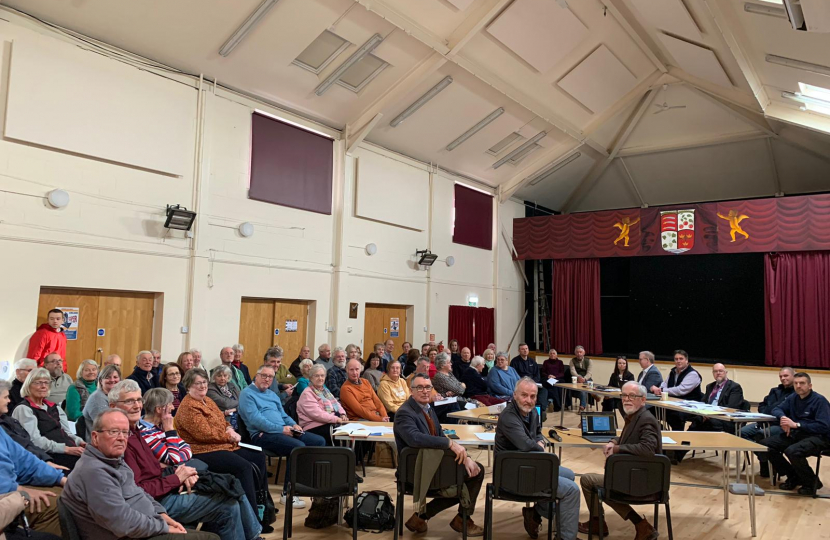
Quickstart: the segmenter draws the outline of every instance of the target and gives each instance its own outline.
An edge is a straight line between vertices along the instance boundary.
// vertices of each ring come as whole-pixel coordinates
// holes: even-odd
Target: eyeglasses
[[[414,390],[421,392],[427,391],[431,391],[433,388],[433,386],[422,386],[421,385],[413,387]]]
[[[644,397],[637,394],[628,394],[624,393],[620,395],[622,400],[627,400],[632,401],[636,399],[637,398]]]
[[[192,386],[197,387],[204,387],[208,386],[208,382],[206,381],[199,381],[198,382],[194,382],[190,385]]]
[[[49,386],[51,381],[42,379],[30,382],[30,386]]]
[[[45,365],[58,364],[62,363],[63,362],[59,359],[55,359],[51,360],[44,362]]]
[[[262,378],[264,380],[270,380],[274,379],[275,376],[273,375],[268,375],[261,373],[257,375]]]
[[[130,407],[143,404],[143,399],[141,398],[136,398],[134,399],[122,400],[118,400],[117,403],[122,403]]]
[[[131,433],[129,430],[109,429],[105,430],[96,430],[100,433],[105,433],[111,437],[116,438],[120,435],[125,438],[129,438]]]

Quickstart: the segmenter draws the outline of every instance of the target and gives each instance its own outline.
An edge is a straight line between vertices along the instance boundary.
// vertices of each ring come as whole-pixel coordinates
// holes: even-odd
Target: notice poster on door
[[[68,340],[77,340],[77,335],[79,323],[79,307],[58,307],[55,309],[60,309],[63,313],[64,319],[63,326],[65,335]]]
[[[298,330],[298,321],[296,320],[286,320],[286,332],[297,332]]]
[[[390,323],[390,337],[395,338],[399,337],[399,327],[400,323],[399,318],[391,318]]]

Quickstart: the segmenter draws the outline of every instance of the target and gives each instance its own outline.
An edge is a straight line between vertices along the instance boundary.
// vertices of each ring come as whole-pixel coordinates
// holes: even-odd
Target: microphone
[[[557,433],[554,429],[550,429],[548,434],[550,438],[554,439],[558,442],[562,442],[562,438]]]

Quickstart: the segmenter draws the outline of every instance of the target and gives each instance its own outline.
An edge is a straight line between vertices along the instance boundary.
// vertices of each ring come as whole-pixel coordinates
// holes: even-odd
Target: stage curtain
[[[765,320],[766,364],[773,366],[793,366],[813,368],[830,368],[830,312],[830,252],[795,252],[791,253],[770,253],[765,255]],[[740,306],[732,306],[736,316],[740,316]]]
[[[474,316],[475,322],[475,346],[472,352],[475,355],[481,355],[489,343],[495,343],[494,322],[495,308],[475,308]]]
[[[457,339],[459,343],[459,349],[465,347],[473,348],[473,326],[475,315],[475,308],[467,306],[449,306],[448,336],[448,340]],[[444,345],[448,345],[448,341]]]
[[[564,354],[572,354],[575,347],[582,344],[588,354],[602,354],[600,292],[600,267],[598,259],[567,259],[553,261],[553,270],[551,332],[554,348]]]

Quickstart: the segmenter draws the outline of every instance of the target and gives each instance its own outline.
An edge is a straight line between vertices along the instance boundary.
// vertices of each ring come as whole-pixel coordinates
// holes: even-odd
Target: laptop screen
[[[610,414],[592,414],[584,414],[582,418],[582,430],[583,434],[592,433],[614,433],[616,430],[616,422],[614,416]]]

